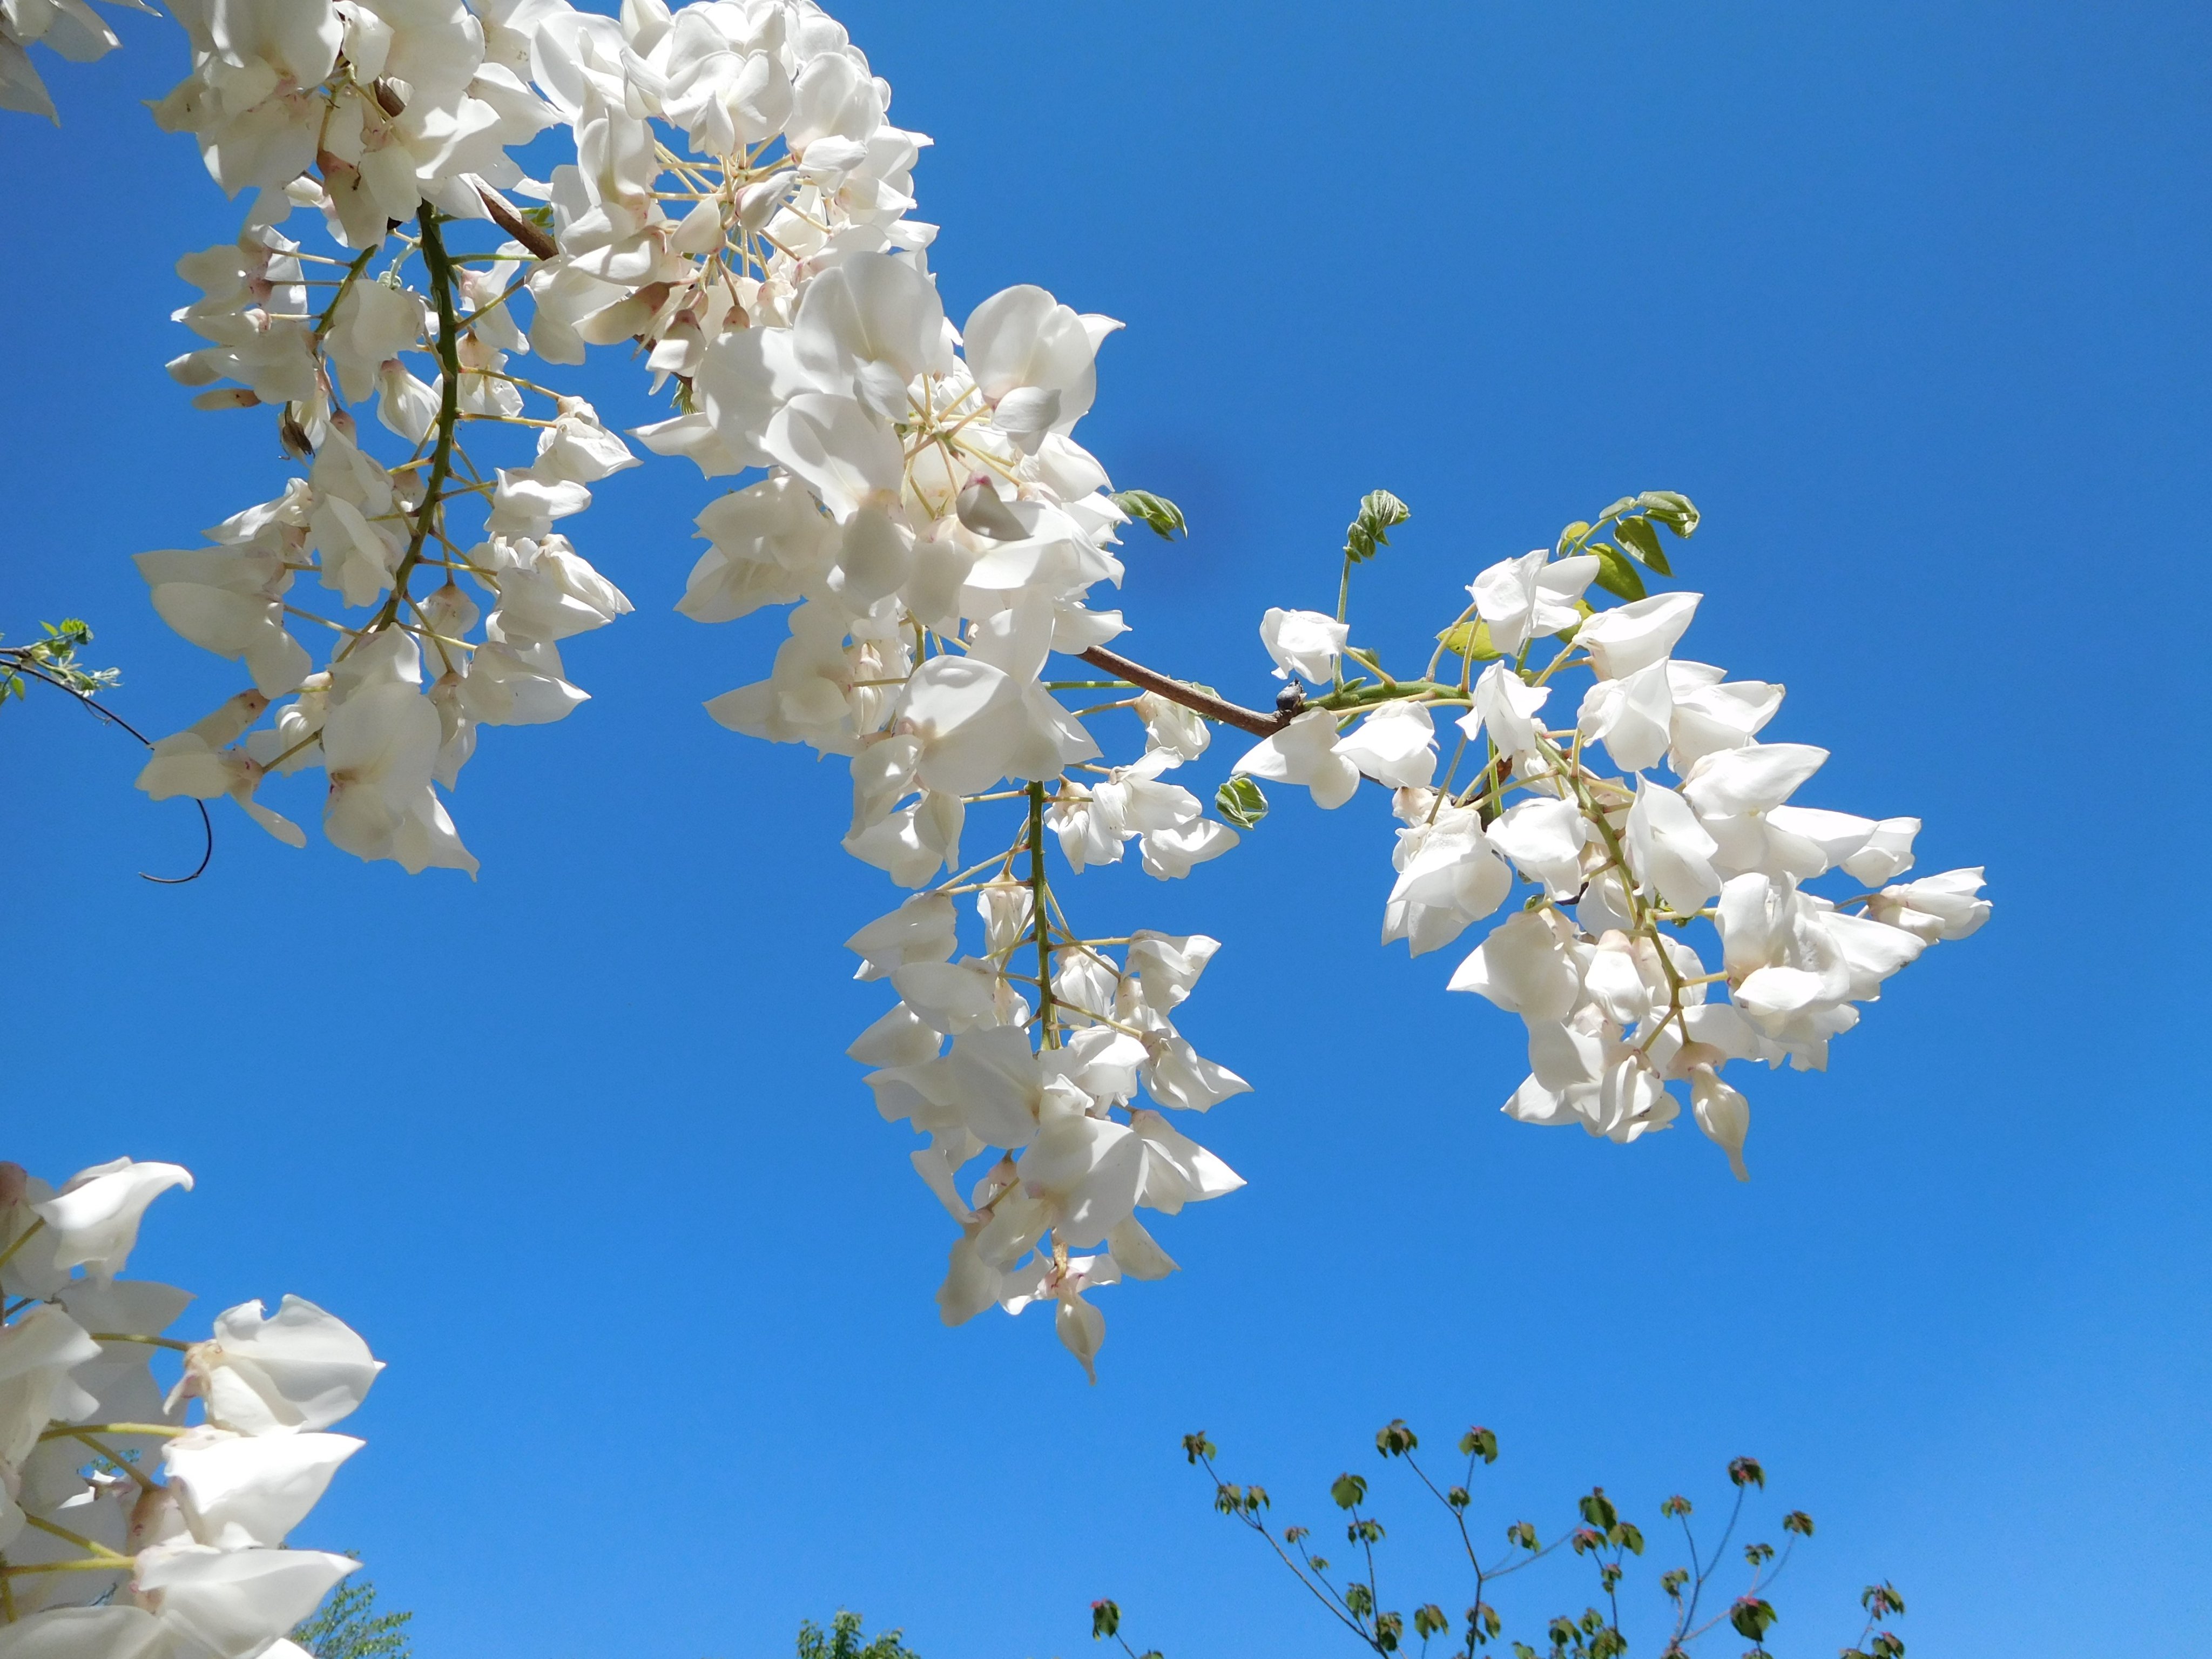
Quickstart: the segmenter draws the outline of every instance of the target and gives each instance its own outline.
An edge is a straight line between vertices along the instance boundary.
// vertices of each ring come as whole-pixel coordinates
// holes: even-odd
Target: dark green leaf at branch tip
[[[1763,1489],[1765,1486],[1765,1476],[1762,1466],[1755,1458],[1743,1456],[1732,1460],[1729,1467],[1729,1474],[1732,1482],[1740,1488],[1747,1485],[1756,1485]]]
[[[1730,1625],[1738,1633],[1755,1642],[1760,1642],[1766,1632],[1778,1620],[1778,1615],[1770,1604],[1758,1597],[1746,1596],[1735,1602],[1729,1612]]]
[[[1163,539],[1173,539],[1179,532],[1187,538],[1188,526],[1184,514],[1176,503],[1154,493],[1139,489],[1115,492],[1109,498],[1132,518],[1145,524]]]
[[[1674,491],[1644,491],[1636,499],[1635,504],[1651,518],[1664,525],[1676,536],[1686,538],[1693,533],[1700,521],[1700,514],[1686,496]]]
[[[1616,534],[1624,550],[1660,575],[1671,575],[1671,568],[1656,532],[1647,519],[1632,517],[1622,520],[1615,526]]]
[[[1615,547],[1605,543],[1592,543],[1584,550],[1596,556],[1601,564],[1596,580],[1599,587],[1630,602],[1645,598],[1646,590],[1636,567]]]
[[[1223,818],[1239,830],[1249,830],[1255,829],[1268,812],[1269,804],[1256,781],[1241,774],[1230,778],[1218,789],[1215,805]]]
[[[1498,1444],[1494,1432],[1484,1427],[1476,1426],[1470,1429],[1458,1443],[1461,1454],[1473,1457],[1478,1456],[1486,1464],[1494,1464],[1498,1455]]]
[[[1117,1604],[1109,1599],[1103,1599],[1091,1603],[1092,1622],[1092,1638],[1096,1640],[1117,1634],[1120,1622],[1120,1613]]]
[[[1349,1473],[1339,1476],[1332,1484],[1330,1491],[1333,1498],[1341,1509],[1351,1510],[1364,1498],[1367,1487],[1364,1478]]]
[[[1440,631],[1436,636],[1447,650],[1473,662],[1494,660],[1504,655],[1492,644],[1486,623],[1479,619],[1470,623],[1463,623]]]
[[[1377,489],[1364,497],[1357,517],[1347,529],[1345,556],[1354,563],[1373,557],[1380,546],[1387,545],[1389,530],[1410,520],[1410,508],[1391,492]]]
[[[1875,1618],[1893,1615],[1903,1615],[1906,1610],[1901,1594],[1890,1583],[1887,1582],[1881,1585],[1866,1587],[1862,1597],[1862,1603]]]
[[[1376,1442],[1378,1451],[1384,1456],[1402,1455],[1419,1447],[1418,1437],[1402,1419],[1395,1419],[1376,1433]]]

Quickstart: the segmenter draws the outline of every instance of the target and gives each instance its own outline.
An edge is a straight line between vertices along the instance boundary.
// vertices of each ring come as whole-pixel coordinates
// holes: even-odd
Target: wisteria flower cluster
[[[279,405],[285,439],[313,464],[284,495],[215,529],[210,547],[141,555],[159,610],[189,638],[246,663],[256,684],[190,731],[162,740],[141,782],[154,794],[230,795],[285,839],[304,838],[257,798],[267,773],[323,765],[330,839],[365,857],[474,868],[432,783],[452,787],[478,726],[558,718],[575,704],[556,643],[629,607],[550,526],[589,502],[589,485],[635,458],[582,404],[508,372],[513,355],[574,363],[594,343],[638,350],[678,412],[635,436],[715,476],[766,471],[699,515],[708,544],[680,606],[702,622],[794,605],[772,675],[709,704],[726,726],[849,758],[855,799],[847,848],[909,888],[949,878],[862,939],[902,1000],[859,1044],[884,1109],[932,1137],[916,1164],[964,1229],[941,1303],[948,1320],[1046,1298],[1086,1365],[1103,1328],[1083,1289],[1172,1267],[1133,1217],[1231,1189],[1238,1179],[1148,1107],[1201,1110],[1246,1085],[1194,1052],[1170,1018],[1215,946],[1204,938],[1083,939],[1068,930],[1042,872],[1048,836],[1075,868],[1117,860],[1132,840],[1152,873],[1177,877],[1234,844],[1237,833],[1163,775],[1205,749],[1204,722],[1158,697],[1142,706],[1143,751],[1117,768],[1042,678],[1049,656],[1102,646],[1125,625],[1087,598],[1122,574],[1112,549],[1127,514],[1072,430],[1093,401],[1097,343],[1116,324],[1015,287],[951,325],[925,262],[934,228],[905,218],[920,137],[888,123],[889,92],[836,23],[805,0],[626,8],[618,20],[545,3],[483,7],[312,2],[228,9],[195,34],[198,69],[159,112],[198,136],[220,184],[259,191],[241,241],[185,262],[208,298],[179,315],[212,343],[171,367],[210,406]],[[969,806],[1021,797],[1008,851],[958,871]],[[477,423],[535,427],[539,454],[526,468],[478,466],[467,436]],[[556,122],[574,133],[576,159],[535,185],[504,152]],[[390,467],[368,457],[352,409],[374,398],[378,420],[415,451]],[[487,255],[453,252],[448,227],[489,217],[512,235]],[[309,614],[290,590],[309,571],[366,621]],[[307,210],[351,258],[308,252],[276,228]],[[956,951],[953,899],[975,896],[984,954]],[[319,672],[294,630],[303,621],[337,635]],[[480,639],[461,579],[496,598]],[[955,1176],[988,1149],[997,1156],[963,1197]],[[473,540],[453,523],[465,497],[485,513]],[[525,415],[526,395],[555,397],[550,419]],[[549,204],[531,220],[507,191]]]
[[[1701,602],[1697,592],[1647,593],[1644,571],[1671,574],[1659,532],[1686,538],[1698,523],[1695,507],[1674,492],[1646,492],[1567,527],[1557,544],[1485,568],[1420,678],[1393,680],[1374,653],[1352,647],[1344,614],[1270,611],[1261,632],[1281,672],[1333,680],[1333,689],[1239,760],[1240,773],[1305,787],[1321,807],[1340,805],[1364,777],[1390,787],[1401,823],[1382,938],[1419,954],[1442,947],[1504,905],[1522,882],[1535,890],[1459,965],[1449,988],[1481,994],[1527,1024],[1530,1073],[1504,1109],[1524,1123],[1570,1124],[1624,1143],[1675,1120],[1683,1085],[1699,1127],[1726,1151],[1739,1179],[1750,1113],[1744,1096],[1720,1073],[1735,1060],[1825,1070],[1829,1040],[1854,1027],[1885,981],[1934,942],[1971,935],[1990,913],[1978,867],[1896,882],[1912,866],[1917,818],[1871,818],[1794,802],[1829,754],[1808,744],[1761,742],[1784,689],[1672,654]],[[1549,706],[1564,675],[1581,670],[1593,680],[1568,719]],[[1435,711],[1450,711],[1459,738],[1440,778]],[[1828,897],[1807,884],[1833,872],[1870,889]],[[1716,937],[1721,965],[1711,968],[1690,939],[1701,922]],[[1403,519],[1400,503],[1371,497],[1364,516]],[[1600,611],[1587,598],[1594,585],[1625,601]],[[1448,657],[1461,664],[1456,678],[1435,678]],[[1345,577],[1360,556],[1356,523]]]
[[[168,365],[206,409],[270,407],[305,475],[208,532],[206,546],[142,553],[137,561],[161,617],[192,642],[246,665],[253,684],[193,726],[160,741],[139,782],[152,796],[231,797],[280,839],[303,845],[303,832],[257,798],[268,775],[320,766],[328,779],[322,822],[331,842],[364,858],[476,871],[441,798],[473,754],[478,728],[561,720],[586,696],[568,678],[560,642],[608,623],[631,606],[555,526],[590,505],[592,485],[637,460],[587,403],[514,372],[519,357],[578,362],[576,334],[551,310],[523,323],[518,309],[550,240],[501,191],[549,195],[506,153],[562,119],[530,85],[542,7],[269,0],[179,13],[191,34],[196,69],[155,110],[163,125],[196,135],[211,173],[227,192],[255,191],[238,240],[187,257],[178,269],[204,295],[175,314],[208,343]],[[509,237],[478,252],[453,246],[455,227],[496,222]],[[533,437],[534,453],[504,466],[486,452],[505,428]],[[373,406],[386,441],[405,453],[387,464],[359,418]],[[284,232],[302,221],[337,252],[318,252]],[[330,641],[321,666],[301,635]],[[318,611],[299,584],[311,575],[322,591]]]
[[[726,727],[844,760],[852,786],[843,848],[914,894],[850,942],[896,1002],[852,1045],[883,1115],[928,1138],[914,1165],[960,1229],[939,1303],[947,1322],[1048,1302],[1061,1338],[1091,1371],[1104,1327],[1088,1291],[1175,1267],[1139,1218],[1233,1190],[1240,1178],[1176,1126],[1248,1086],[1190,1045],[1178,1012],[1218,944],[1207,936],[1080,931],[1062,905],[1065,878],[1128,856],[1164,880],[1231,850],[1267,810],[1262,781],[1300,787],[1334,809],[1371,781],[1392,793],[1399,830],[1382,936],[1427,953],[1527,894],[1451,978],[1527,1021],[1530,1072],[1507,1113],[1629,1142],[1691,1110],[1741,1174],[1749,1107],[1723,1071],[1734,1060],[1815,1067],[1896,969],[1987,916],[1978,870],[1905,880],[1918,823],[1797,805],[1826,750],[1761,739],[1783,689],[1673,656],[1698,596],[1646,592],[1697,511],[1669,491],[1628,497],[1544,549],[1482,569],[1421,674],[1395,678],[1351,635],[1351,579],[1410,515],[1387,491],[1367,497],[1347,536],[1337,612],[1268,609],[1259,632],[1281,685],[1274,710],[1256,711],[1118,654],[1121,531],[1182,527],[1172,503],[1114,485],[1073,432],[1096,399],[1097,350],[1118,324],[1024,284],[950,319],[927,261],[937,228],[908,216],[921,136],[890,124],[889,87],[814,0],[628,0],[613,18],[548,0],[198,0],[183,9],[196,67],[156,114],[196,138],[223,189],[255,191],[242,235],[179,266],[205,297],[177,314],[207,343],[170,366],[209,408],[270,407],[304,475],[187,548],[140,555],[157,610],[188,638],[246,666],[253,685],[156,749],[140,781],[154,795],[227,796],[295,846],[305,835],[258,798],[268,775],[321,767],[328,838],[362,857],[475,870],[444,803],[483,726],[556,720],[581,702],[559,646],[630,608],[559,530],[634,453],[585,403],[514,365],[575,365],[596,345],[635,356],[674,412],[629,436],[738,484],[696,516],[706,545],[678,608],[705,623],[789,607],[770,672],[707,705]],[[1258,738],[1207,809],[1182,777],[1224,722]],[[511,152],[544,136],[568,156],[536,181]],[[1580,670],[1594,682],[1571,714],[1552,698]],[[486,427],[535,435],[505,465]],[[1439,713],[1458,729],[1449,763],[1438,751]]]
[[[362,1440],[329,1431],[361,1403],[381,1367],[357,1334],[314,1304],[289,1295],[273,1316],[257,1301],[223,1311],[207,1340],[191,1343],[165,1335],[191,1297],[168,1285],[118,1279],[153,1199],[192,1179],[179,1165],[122,1159],[81,1171],[57,1190],[12,1164],[0,1164],[0,1656],[15,1659],[305,1659],[285,1637],[357,1563],[350,1557],[284,1545]],[[155,1377],[154,1360],[173,1354],[179,1374],[167,1389]]]

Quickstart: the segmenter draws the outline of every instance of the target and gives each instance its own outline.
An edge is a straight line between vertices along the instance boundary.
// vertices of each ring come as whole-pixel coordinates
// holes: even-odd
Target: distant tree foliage
[[[841,1609],[834,1615],[828,1633],[809,1620],[801,1623],[796,1646],[797,1659],[920,1659],[918,1656],[902,1644],[901,1629],[886,1631],[863,1643],[861,1628],[863,1620],[860,1613]]]
[[[409,1611],[378,1611],[376,1587],[368,1580],[355,1579],[339,1584],[314,1615],[295,1628],[290,1638],[318,1659],[412,1659],[411,1644],[405,1629],[414,1615]]]
[[[1184,1455],[1214,1484],[1214,1509],[1253,1531],[1346,1633],[1380,1658],[1429,1654],[1432,1641],[1451,1659],[1498,1659],[1505,1623],[1484,1595],[1485,1589],[1565,1547],[1596,1567],[1596,1599],[1578,1616],[1564,1612],[1545,1623],[1542,1648],[1507,1638],[1513,1659],[1624,1659],[1632,1644],[1621,1628],[1619,1588],[1647,1540],[1599,1486],[1577,1501],[1581,1525],[1560,1528],[1545,1543],[1534,1522],[1517,1520],[1504,1528],[1504,1548],[1486,1563],[1468,1523],[1479,1472],[1498,1460],[1498,1437],[1486,1427],[1471,1427],[1456,1443],[1465,1471],[1443,1473],[1442,1486],[1415,1456],[1420,1439],[1401,1419],[1376,1431],[1375,1447],[1384,1461],[1401,1460],[1448,1516],[1464,1553],[1472,1579],[1463,1626],[1437,1601],[1419,1605],[1408,1617],[1382,1604],[1374,1554],[1388,1531],[1368,1507],[1368,1479],[1347,1471],[1330,1484],[1329,1496],[1346,1519],[1351,1565],[1335,1567],[1311,1547],[1316,1534],[1304,1525],[1273,1528],[1267,1488],[1226,1482],[1215,1468],[1218,1449],[1202,1431],[1183,1437]],[[1765,1471],[1756,1458],[1737,1457],[1727,1468],[1735,1496],[1717,1541],[1701,1552],[1691,1524],[1692,1500],[1676,1494],[1659,1504],[1660,1516],[1680,1532],[1689,1565],[1668,1568],[1657,1581],[1671,1604],[1670,1627],[1656,1631],[1657,1659],[1689,1659],[1702,1638],[1723,1632],[1750,1640],[1743,1659],[1773,1659],[1765,1638],[1780,1618],[1765,1593],[1814,1528],[1810,1516],[1795,1510],[1781,1516],[1782,1547],[1761,1540],[1740,1547],[1749,1580],[1735,1598],[1711,1584],[1738,1531],[1749,1492],[1765,1488]],[[1883,1623],[1905,1613],[1903,1596],[1887,1582],[1867,1588],[1861,1597],[1864,1626],[1840,1659],[1905,1659],[1905,1644]],[[1093,1640],[1116,1642],[1128,1659],[1163,1659],[1158,1649],[1139,1653],[1122,1632],[1120,1606],[1102,1599],[1091,1604]]]

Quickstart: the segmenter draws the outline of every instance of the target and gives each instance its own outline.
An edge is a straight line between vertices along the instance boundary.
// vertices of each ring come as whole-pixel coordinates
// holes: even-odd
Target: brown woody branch
[[[522,216],[497,192],[479,183],[477,191],[491,220],[539,260],[553,258],[558,252],[557,244],[547,232]]]
[[[1122,679],[1189,708],[1207,718],[1264,738],[1272,735],[1287,724],[1291,715],[1255,711],[1226,701],[1189,684],[1171,678],[1098,646],[1081,652],[1080,659]]]

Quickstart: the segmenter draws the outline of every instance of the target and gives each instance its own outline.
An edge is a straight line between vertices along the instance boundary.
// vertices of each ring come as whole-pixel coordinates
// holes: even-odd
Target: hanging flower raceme
[[[1784,692],[1673,654],[1700,603],[1696,592],[1646,593],[1643,571],[1668,572],[1658,529],[1688,537],[1698,516],[1683,496],[1651,491],[1570,526],[1557,544],[1485,568],[1419,678],[1392,679],[1372,653],[1353,649],[1343,618],[1270,610],[1260,631],[1278,665],[1331,686],[1237,762],[1243,775],[1308,787],[1319,806],[1341,805],[1366,778],[1390,788],[1401,823],[1382,936],[1421,955],[1504,908],[1520,884],[1534,890],[1460,963],[1449,988],[1479,994],[1526,1022],[1530,1073],[1504,1109],[1526,1123],[1567,1124],[1625,1143],[1674,1122],[1686,1096],[1695,1120],[1743,1177],[1747,1101],[1721,1073],[1734,1060],[1825,1069],[1829,1040],[1852,1028],[1887,979],[1936,940],[1966,938],[1989,915],[1978,867],[1907,882],[1919,820],[1862,817],[1796,801],[1828,751],[1760,738]],[[1437,780],[1437,716],[1458,729],[1453,757]],[[1553,699],[1577,670],[1592,678],[1577,706],[1560,708]],[[1625,602],[1596,609],[1593,586]],[[1831,876],[1861,890],[1821,890]]]
[[[155,108],[163,125],[195,135],[216,183],[252,202],[238,240],[186,257],[178,270],[203,295],[175,315],[206,343],[168,366],[206,409],[274,408],[283,442],[304,466],[281,495],[206,531],[204,544],[139,555],[156,610],[182,635],[246,669],[252,686],[197,724],[158,743],[139,782],[153,796],[231,797],[280,840],[303,845],[304,832],[258,798],[267,778],[319,766],[325,774],[325,833],[358,857],[475,871],[443,799],[474,752],[478,727],[556,721],[586,699],[563,665],[561,645],[630,609],[557,526],[591,504],[592,485],[637,460],[587,403],[521,374],[529,276],[551,240],[502,193],[546,197],[507,153],[562,119],[529,85],[538,31],[570,15],[564,5],[392,4],[389,0],[250,0],[180,12],[194,46],[194,72]]]
[[[133,1659],[240,1659],[298,1652],[283,1639],[357,1563],[350,1557],[286,1545],[361,1440],[330,1430],[359,1405],[381,1368],[359,1335],[316,1305],[288,1295],[273,1317],[252,1302],[220,1314],[209,1339],[193,1343],[166,1335],[191,1297],[170,1285],[119,1279],[151,1200],[191,1177],[175,1164],[119,1160],[82,1171],[57,1190],[12,1164],[0,1164],[0,1656],[129,1656]],[[167,1361],[174,1376],[157,1380],[156,1364]]]
[[[1058,701],[1048,659],[1100,646],[1124,630],[1119,612],[1093,609],[1091,590],[1123,574],[1114,549],[1125,514],[1102,466],[1071,435],[1096,397],[1095,352],[1115,325],[1030,286],[1006,289],[951,326],[925,259],[934,228],[904,218],[920,137],[888,125],[889,91],[836,24],[811,6],[776,1],[571,21],[538,33],[538,79],[603,164],[555,176],[556,256],[533,272],[533,339],[548,356],[633,333],[646,343],[651,373],[676,383],[678,414],[637,434],[653,450],[690,457],[708,477],[761,471],[698,515],[708,544],[679,608],[704,623],[793,606],[769,674],[708,705],[732,730],[845,758],[854,787],[845,848],[918,895],[854,938],[865,978],[888,980],[900,1000],[854,1045],[884,1114],[929,1137],[915,1166],[961,1228],[939,1305],[948,1322],[1050,1300],[1060,1335],[1089,1369],[1103,1329],[1086,1291],[1173,1267],[1136,1216],[1230,1190],[1238,1180],[1161,1115],[1206,1109],[1247,1085],[1195,1054],[1170,1017],[1214,943],[1145,933],[1101,940],[1073,932],[1052,888],[1050,854],[1073,872],[1121,860],[1133,842],[1147,872],[1173,878],[1234,845],[1237,834],[1166,775],[1206,746],[1203,723],[1132,694],[1079,712]],[[1003,802],[1012,816],[1005,850],[963,870],[971,808]],[[1108,764],[1088,716],[1131,709],[1127,763]],[[972,900],[976,948],[962,951],[958,918]]]

